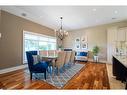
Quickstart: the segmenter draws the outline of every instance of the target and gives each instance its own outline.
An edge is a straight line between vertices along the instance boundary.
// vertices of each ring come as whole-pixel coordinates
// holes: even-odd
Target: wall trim
[[[104,60],[99,60],[100,63],[106,63],[107,64],[108,63],[109,65],[108,61]],[[88,61],[94,62],[93,59],[88,59]]]
[[[14,71],[21,69],[23,69],[29,66],[26,64],[24,65],[22,65],[13,67],[0,70],[0,74],[2,74]]]

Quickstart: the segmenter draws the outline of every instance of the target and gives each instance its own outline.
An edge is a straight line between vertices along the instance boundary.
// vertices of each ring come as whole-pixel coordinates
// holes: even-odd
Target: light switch
[[[0,39],[2,35],[1,34],[0,32]]]

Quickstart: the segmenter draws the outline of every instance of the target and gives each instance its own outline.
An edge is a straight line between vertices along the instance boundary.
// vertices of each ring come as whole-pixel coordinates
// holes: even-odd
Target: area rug
[[[42,80],[58,88],[62,88],[75,74],[81,70],[81,68],[85,66],[85,64],[76,64],[69,66],[65,66],[65,70],[60,72],[60,74],[58,75],[55,73],[53,78],[50,73],[47,73],[47,76],[45,81],[43,73],[33,74],[33,79],[36,80]],[[27,68],[26,72],[27,70],[27,74],[29,72]]]

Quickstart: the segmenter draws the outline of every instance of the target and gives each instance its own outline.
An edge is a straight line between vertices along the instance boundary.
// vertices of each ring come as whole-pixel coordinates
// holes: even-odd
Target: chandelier
[[[68,35],[68,32],[64,30],[63,29],[63,17],[60,17],[60,20],[61,24],[59,29],[57,31],[56,29],[56,34],[59,39],[62,40]]]

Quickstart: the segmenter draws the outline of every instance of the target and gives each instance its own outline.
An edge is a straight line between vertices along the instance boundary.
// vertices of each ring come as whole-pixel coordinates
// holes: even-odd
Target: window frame
[[[37,33],[24,30],[23,31],[23,57],[22,61],[23,59],[23,64],[27,63],[27,60],[25,60],[25,34],[29,34],[37,36],[44,37],[48,38],[48,41],[43,41],[45,42],[49,43],[47,44],[51,43],[55,43],[56,45],[55,46],[56,48],[54,49],[57,49],[57,41],[56,37],[44,35],[44,34]],[[39,48],[39,42],[40,42],[44,40],[40,40],[39,38],[36,40],[34,41],[38,41],[38,50],[37,51],[41,50]],[[56,42],[49,42],[49,39],[56,39]],[[27,40],[29,40],[28,38]],[[49,50],[48,48],[47,50]]]

